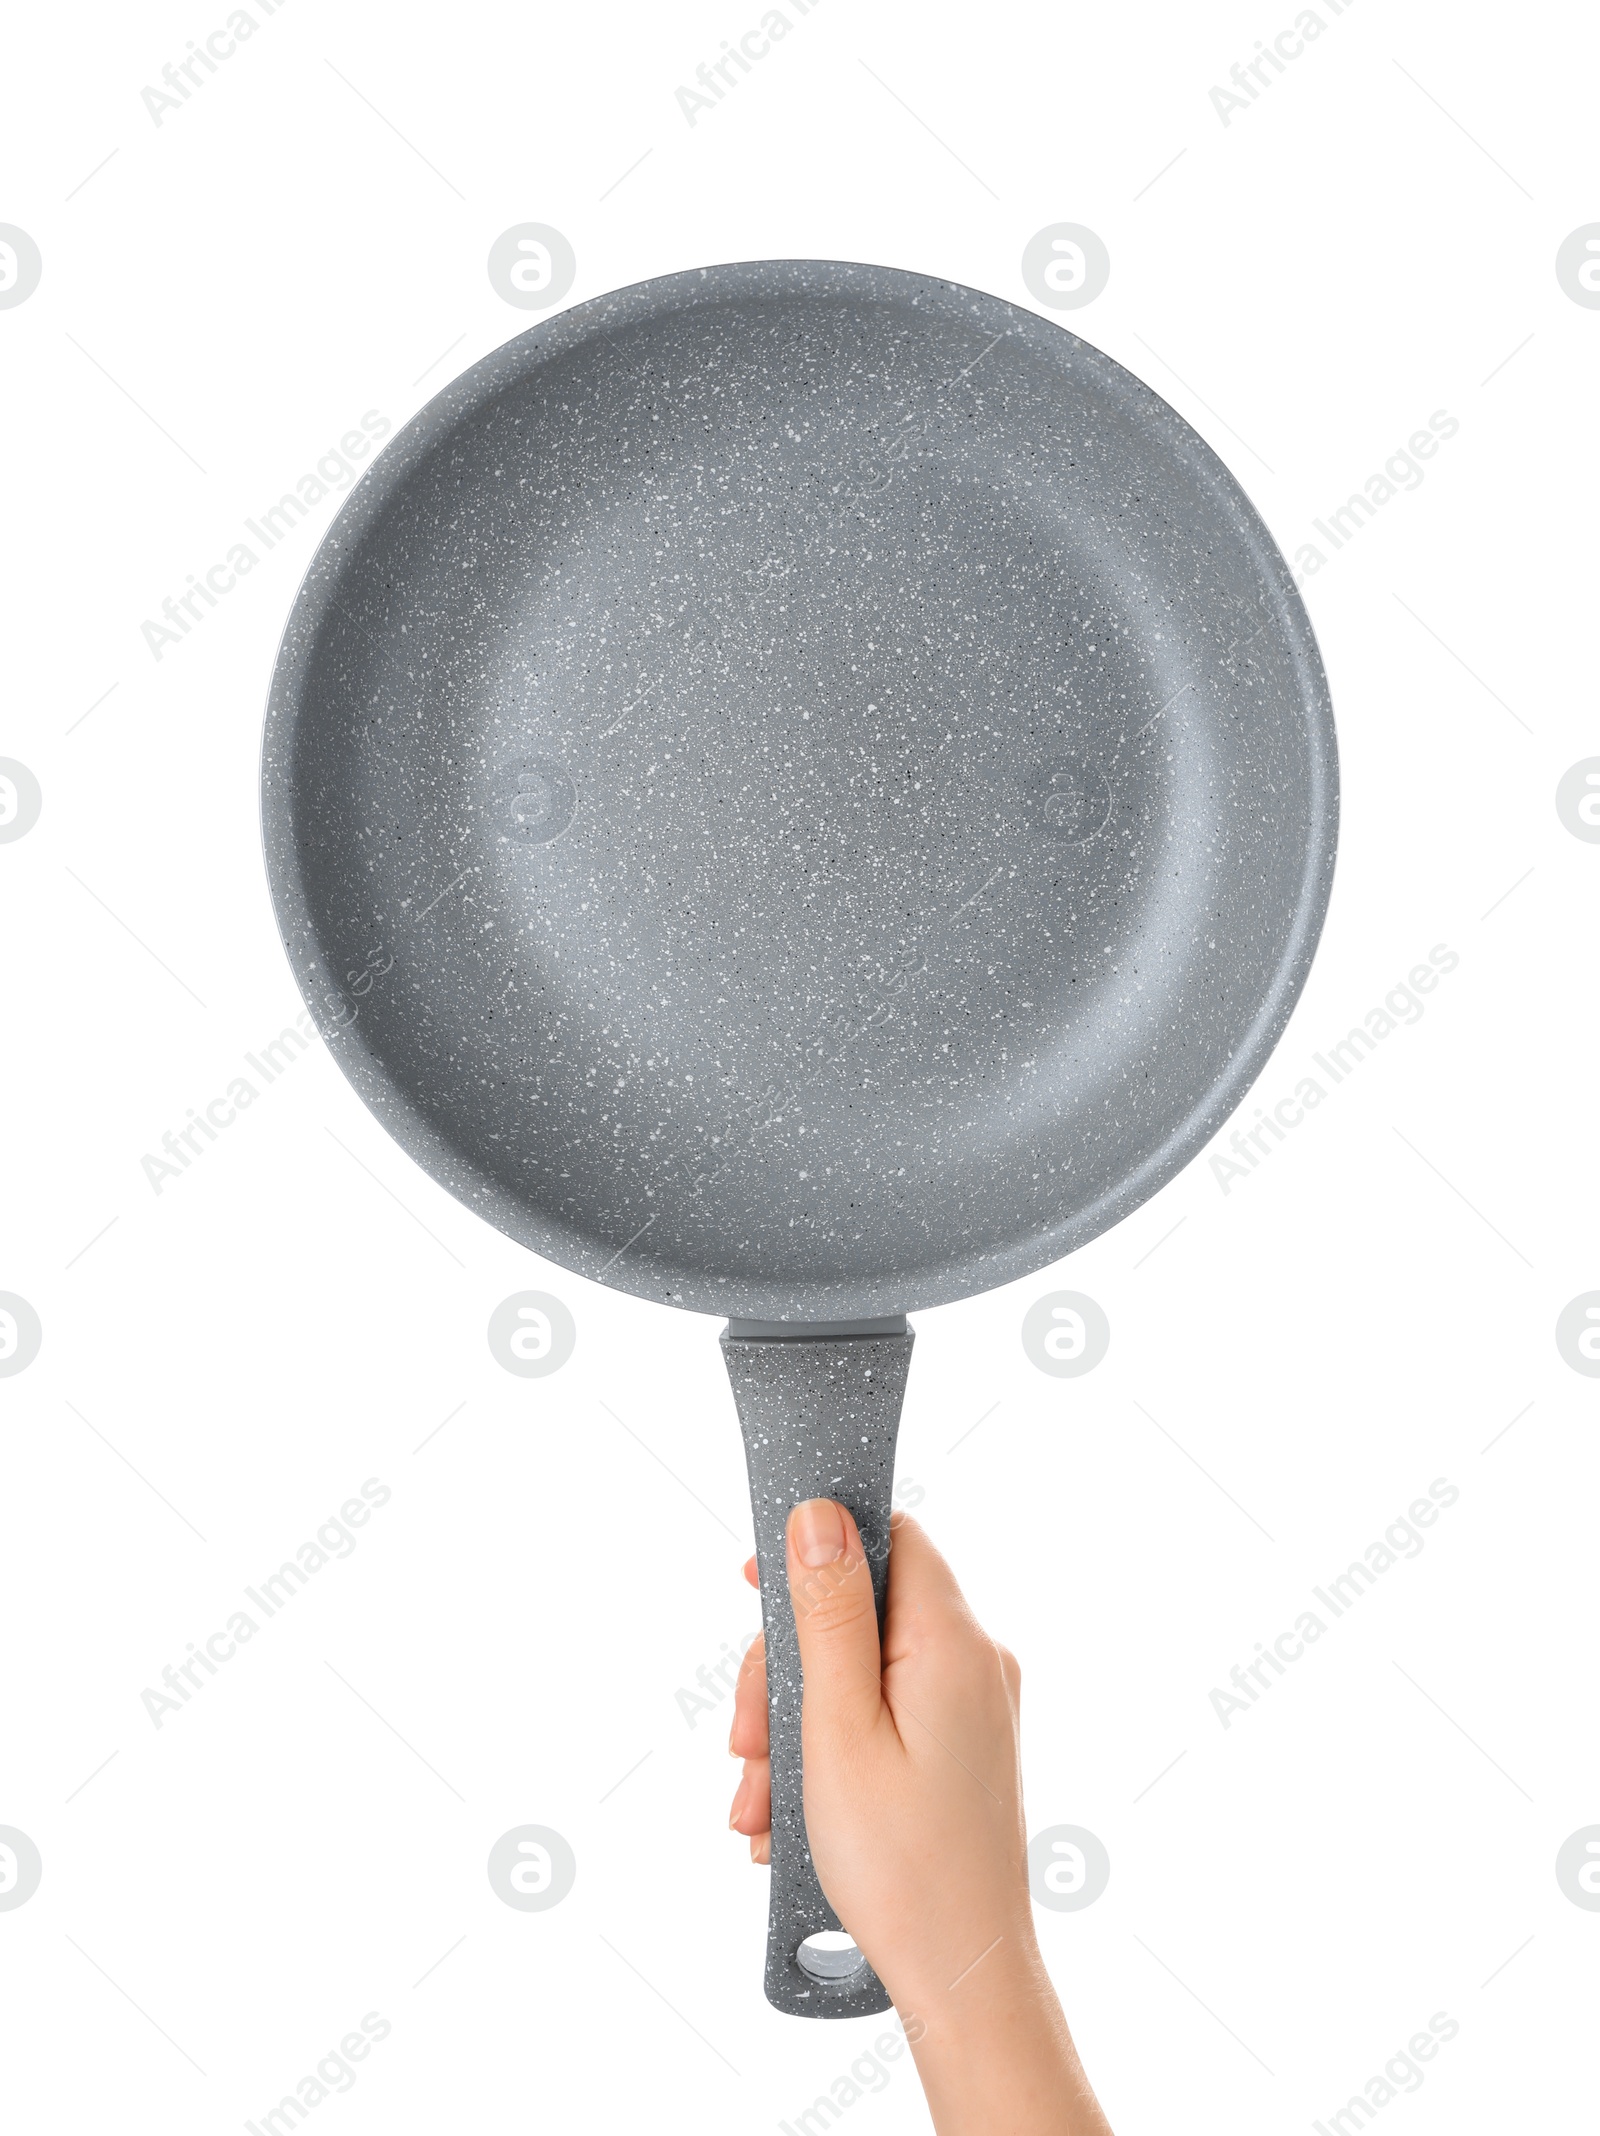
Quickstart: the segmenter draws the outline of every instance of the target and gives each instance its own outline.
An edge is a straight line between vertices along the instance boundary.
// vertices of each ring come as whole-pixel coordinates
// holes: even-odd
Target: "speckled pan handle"
[[[752,1497],[768,1671],[772,1774],[771,1892],[765,1990],[769,2002],[783,2012],[816,2018],[843,2018],[885,2012],[891,2000],[865,1959],[856,1953],[800,1953],[806,1938],[841,1927],[813,1868],[804,1819],[799,1650],[786,1572],[785,1529],[791,1507],[809,1497],[833,1497],[852,1511],[869,1560],[881,1629],[887,1586],[894,1451],[914,1336],[902,1319],[825,1330],[732,1321],[721,1341],[743,1433]]]

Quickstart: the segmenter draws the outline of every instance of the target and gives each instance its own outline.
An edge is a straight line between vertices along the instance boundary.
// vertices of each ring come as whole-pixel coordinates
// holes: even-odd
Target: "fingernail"
[[[728,1753],[730,1757],[739,1755],[734,1748],[734,1736],[737,1731],[737,1716],[730,1729],[728,1741]]]
[[[729,1829],[736,1829],[738,1821],[745,1808],[749,1791],[749,1781],[746,1777],[741,1779],[731,1805],[729,1823]]]
[[[750,1855],[752,1863],[762,1865],[770,1862],[771,1846],[771,1832],[753,1837],[750,1842]]]
[[[790,1533],[796,1556],[806,1567],[817,1568],[833,1562],[843,1555],[846,1547],[846,1536],[843,1516],[837,1504],[827,1499],[810,1499],[798,1505],[791,1514]]]

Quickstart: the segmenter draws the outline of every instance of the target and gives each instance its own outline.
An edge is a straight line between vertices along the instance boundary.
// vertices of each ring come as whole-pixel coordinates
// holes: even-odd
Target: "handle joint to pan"
[[[822,1341],[848,1339],[904,1337],[909,1329],[904,1313],[880,1318],[824,1323],[782,1322],[730,1319],[724,1331],[725,1340],[733,1341]]]

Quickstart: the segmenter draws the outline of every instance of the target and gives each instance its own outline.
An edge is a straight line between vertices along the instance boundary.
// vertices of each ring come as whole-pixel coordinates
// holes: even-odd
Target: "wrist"
[[[988,2029],[1012,2011],[1032,2009],[1041,1990],[1053,2000],[1029,1913],[991,1922],[959,1940],[950,1956],[936,1965],[925,1960],[883,1976],[910,2036],[937,2042],[946,2037],[968,2037]]]
[[[949,1982],[932,1975],[908,1984],[895,2000],[939,2136],[1105,2136],[1110,2134],[1084,2077],[1060,2005],[1038,1949],[1030,1917],[1011,1924],[967,1970]]]

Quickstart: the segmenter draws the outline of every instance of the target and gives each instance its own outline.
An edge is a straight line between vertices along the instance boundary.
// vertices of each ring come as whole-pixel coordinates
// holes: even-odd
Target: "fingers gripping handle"
[[[824,1496],[844,1504],[855,1518],[870,1566],[881,1632],[887,1585],[894,1451],[914,1336],[902,1321],[870,1324],[859,1332],[751,1331],[756,1324],[731,1322],[721,1341],[744,1439],[755,1524],[769,1690],[772,1809],[771,1893],[765,1987],[768,2000],[782,2012],[819,2018],[840,2018],[885,2012],[891,2000],[866,1961],[841,1954],[848,1971],[826,1972],[831,1953],[800,1952],[807,1938],[842,1926],[821,1890],[812,1861],[804,1820],[801,1728],[802,1668],[786,1569],[785,1526],[794,1504]]]

